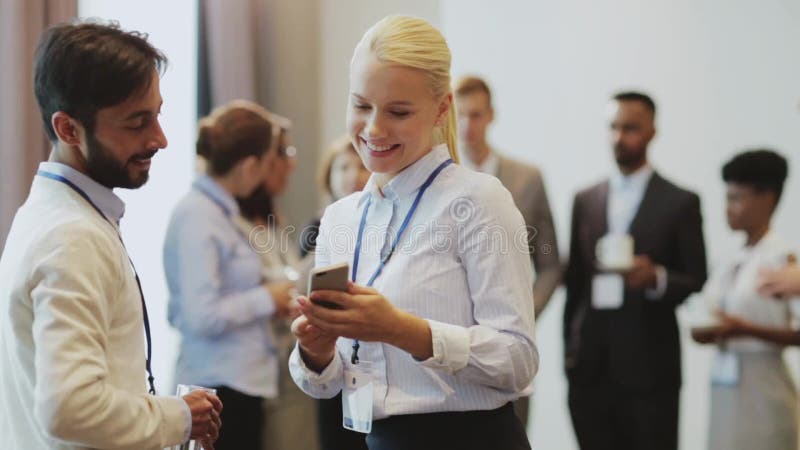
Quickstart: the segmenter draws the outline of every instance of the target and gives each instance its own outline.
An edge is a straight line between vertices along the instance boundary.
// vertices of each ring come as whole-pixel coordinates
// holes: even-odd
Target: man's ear
[[[84,139],[84,130],[81,124],[76,120],[63,111],[58,111],[51,116],[51,124],[59,141],[66,144],[74,146],[80,146]]]

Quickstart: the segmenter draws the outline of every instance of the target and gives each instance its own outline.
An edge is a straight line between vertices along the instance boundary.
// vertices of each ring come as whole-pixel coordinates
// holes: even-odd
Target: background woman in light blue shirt
[[[363,192],[350,195],[328,207],[322,219],[317,245],[317,266],[349,262],[353,280],[347,292],[319,291],[299,300],[303,314],[292,325],[299,342],[290,359],[290,370],[296,383],[309,395],[328,399],[344,389],[345,404],[369,408],[374,420],[366,440],[370,450],[448,448],[509,450],[530,448],[522,425],[514,415],[510,402],[528,393],[539,362],[533,335],[534,321],[531,266],[524,222],[510,195],[496,178],[451,163],[456,160],[455,117],[450,86],[450,52],[440,32],[422,19],[390,15],[368,30],[355,50],[351,64],[348,127],[353,143],[372,175]],[[373,391],[361,400],[352,397],[351,381]],[[345,423],[367,430],[368,421],[345,414]],[[334,302],[340,309],[326,308],[316,301]]]
[[[265,282],[260,258],[251,246],[248,237],[236,224],[239,208],[235,198],[250,195],[263,180],[270,153],[276,153],[279,129],[273,125],[264,109],[252,103],[234,102],[216,110],[201,123],[197,144],[197,154],[206,160],[207,174],[199,177],[173,211],[167,233],[164,249],[164,265],[170,294],[169,322],[180,331],[182,337],[176,371],[176,382],[214,387],[225,404],[222,417],[226,425],[216,444],[217,449],[260,450],[263,399],[277,396],[278,358],[269,327],[269,319],[274,316],[287,316],[292,282]]]

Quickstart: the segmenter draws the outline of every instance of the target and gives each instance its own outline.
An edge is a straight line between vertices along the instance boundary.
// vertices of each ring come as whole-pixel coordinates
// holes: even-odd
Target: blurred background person
[[[225,405],[221,418],[226,424],[216,445],[217,450],[262,450],[263,399],[277,397],[279,370],[278,348],[268,323],[271,317],[288,317],[294,283],[290,281],[269,281],[264,278],[262,261],[237,223],[240,212],[236,198],[250,196],[263,182],[271,154],[278,153],[279,139],[275,138],[268,113],[258,105],[237,100],[219,108],[200,123],[197,142],[197,153],[206,160],[207,173],[199,177],[173,211],[167,231],[163,254],[165,271],[170,295],[168,312],[170,324],[181,333],[181,341],[176,370],[176,382],[214,387]]]
[[[290,228],[286,227],[284,217],[277,211],[277,200],[286,190],[296,165],[295,157],[296,149],[292,144],[290,135],[291,121],[270,112],[269,118],[273,125],[273,137],[278,143],[277,147],[266,154],[264,182],[249,196],[237,199],[240,209],[239,226],[248,237],[252,246],[261,258],[265,281],[272,283],[292,282],[301,292],[307,280],[307,266],[300,257],[294,243],[289,240]],[[318,448],[318,436],[316,424],[316,406],[314,400],[309,398],[297,388],[288,373],[288,356],[295,343],[287,318],[274,316],[269,323],[279,360],[278,396],[264,399],[263,450],[314,450]]]
[[[787,265],[779,269],[763,269],[760,275],[759,286],[759,292],[765,296],[780,298],[785,298],[793,296],[800,296],[800,266],[795,259],[794,261],[788,261]]]
[[[320,161],[318,173],[318,180],[321,197],[329,204],[363,189],[370,175],[353,145],[349,135],[343,135],[332,142]],[[346,429],[342,425],[343,421],[341,393],[332,398],[318,400],[318,419],[320,446],[322,450],[367,450],[363,435]],[[320,223],[321,214],[303,228],[300,238],[300,249],[303,256],[313,257]]]
[[[494,110],[490,88],[483,79],[468,75],[455,84],[455,102],[458,119],[459,146],[462,165],[497,177],[511,194],[524,219],[528,232],[527,242],[536,276],[533,286],[533,295],[536,317],[540,316],[560,281],[561,269],[554,224],[541,172],[537,167],[507,157],[495,150],[487,141],[488,128],[494,120]],[[524,425],[528,423],[529,397],[524,397],[514,402],[515,412]]]
[[[573,203],[569,263],[564,279],[567,290],[563,327],[566,374],[569,382],[568,402],[574,429],[581,449],[623,449],[674,450],[678,448],[679,395],[681,384],[680,338],[675,309],[692,293],[701,289],[706,279],[706,258],[699,196],[668,181],[648,164],[648,147],[655,134],[656,105],[650,97],[640,92],[621,92],[614,96],[609,106],[609,129],[616,169],[607,179],[579,192]]]
[[[370,174],[363,164],[348,135],[343,135],[331,143],[329,148],[321,158],[318,170],[318,183],[321,197],[326,206],[354,192],[361,191],[369,178]],[[304,227],[300,236],[300,250],[303,257],[314,251],[321,217],[321,213]]]
[[[765,450],[796,449],[798,441],[798,418],[796,390],[783,359],[783,348],[788,345],[800,345],[800,331],[791,325],[800,312],[800,298],[787,302],[758,293],[759,272],[764,269],[781,269],[794,260],[794,249],[771,228],[771,220],[780,199],[788,170],[786,159],[769,149],[742,152],[723,166],[722,175],[727,191],[727,220],[731,230],[745,232],[745,244],[732,258],[716,269],[702,291],[702,297],[719,318],[719,325],[693,329],[693,337],[697,343],[718,345],[710,371],[712,380],[709,437],[709,450],[761,449]]]

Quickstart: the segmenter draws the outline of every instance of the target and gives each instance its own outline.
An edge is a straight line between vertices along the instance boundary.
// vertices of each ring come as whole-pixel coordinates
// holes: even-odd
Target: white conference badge
[[[344,428],[361,433],[370,433],[372,424],[373,412],[373,396],[374,386],[372,378],[372,369],[369,362],[361,361],[358,364],[350,366],[344,373],[344,384],[342,394],[343,422]]]
[[[725,350],[718,350],[712,363],[711,372],[712,384],[718,386],[734,387],[738,385],[739,381],[739,377],[740,367],[738,355],[732,352]]]
[[[596,309],[617,309],[622,306],[624,298],[624,280],[621,274],[598,274],[593,277],[592,284],[592,300],[591,298],[592,307]]]

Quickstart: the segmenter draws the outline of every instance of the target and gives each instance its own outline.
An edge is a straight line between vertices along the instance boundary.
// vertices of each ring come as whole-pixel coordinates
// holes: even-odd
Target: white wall
[[[493,143],[508,154],[543,167],[557,224],[562,253],[566,253],[571,202],[575,191],[603,177],[612,167],[604,110],[609,95],[622,88],[644,89],[652,94],[659,105],[658,134],[651,147],[651,159],[656,169],[674,181],[699,193],[702,197],[705,232],[711,265],[742,240],[728,231],[723,217],[723,187],[719,174],[721,164],[741,148],[756,145],[775,146],[790,160],[790,178],[774,226],[787,237],[800,244],[800,114],[800,58],[800,6],[793,2],[659,0],[653,1],[624,0],[547,2],[442,0],[442,27],[452,49],[454,74],[476,73],[487,78],[495,91],[496,122],[491,135]],[[566,386],[562,368],[561,322],[564,292],[559,292],[537,323],[542,365],[537,381],[532,428],[536,449],[576,449],[566,404]],[[708,352],[684,340],[684,385],[681,402],[681,448],[685,450],[705,448],[708,401]]]
[[[261,38],[258,48],[258,71],[260,75],[258,98],[270,110],[289,118],[293,122],[292,133],[293,144],[297,147],[297,168],[290,181],[289,190],[279,198],[279,209],[289,223],[300,229],[318,210],[315,178],[320,142],[319,107],[320,103],[319,80],[321,75],[319,55],[320,37],[320,3],[327,0],[258,0],[261,15],[258,21],[258,33]],[[299,232],[290,236],[293,240],[298,238]]]
[[[126,203],[126,212],[121,224],[123,238],[141,277],[149,312],[153,341],[153,366],[158,391],[163,394],[171,394],[173,390],[172,382],[178,335],[168,325],[166,319],[167,290],[162,264],[161,252],[168,219],[173,207],[189,187],[193,176],[196,103],[196,71],[197,1],[183,0],[166,2],[154,0],[140,0],[136,2],[114,2],[102,0],[79,0],[79,16],[117,20],[124,29],[148,33],[150,42],[165,53],[170,63],[159,86],[164,102],[160,122],[168,139],[168,147],[155,155],[148,183],[138,190],[116,190]]]

